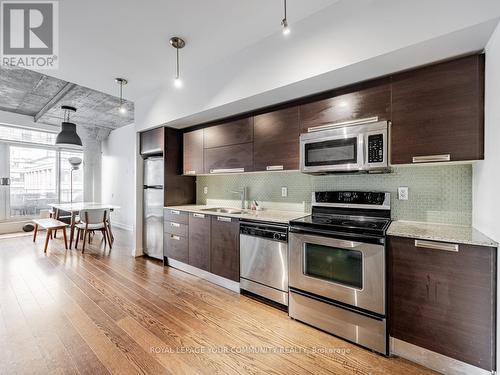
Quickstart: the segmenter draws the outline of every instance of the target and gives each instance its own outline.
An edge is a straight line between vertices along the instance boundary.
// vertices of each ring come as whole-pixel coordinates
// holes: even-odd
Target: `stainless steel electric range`
[[[291,221],[289,240],[289,315],[293,318],[383,354],[388,355],[388,340],[386,314],[386,270],[385,235],[390,222],[390,193],[380,192],[329,191],[312,193],[312,215]]]

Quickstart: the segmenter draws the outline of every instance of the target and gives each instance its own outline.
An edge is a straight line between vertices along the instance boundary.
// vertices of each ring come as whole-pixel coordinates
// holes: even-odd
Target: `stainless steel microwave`
[[[341,172],[357,172],[384,171],[388,169],[388,121],[378,121],[368,123],[358,124],[357,122],[353,124],[347,123],[310,128],[308,133],[300,135],[300,167],[302,173],[319,174]]]

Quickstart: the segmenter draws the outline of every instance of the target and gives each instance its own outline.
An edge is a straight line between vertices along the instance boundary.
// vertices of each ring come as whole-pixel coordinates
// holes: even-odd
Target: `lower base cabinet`
[[[228,279],[239,282],[240,274],[239,243],[239,219],[221,216],[215,216],[206,214],[181,212],[169,209],[165,212],[164,237],[164,256]]]
[[[460,245],[398,237],[389,237],[388,245],[389,263],[389,283],[390,335],[396,338],[427,349],[490,371],[495,370],[496,352],[495,336],[496,332],[495,318],[496,312],[496,248],[468,245]]]
[[[239,220],[233,218],[216,216],[212,217],[211,244],[211,272],[215,274],[231,280],[239,282],[240,261],[239,256]]]

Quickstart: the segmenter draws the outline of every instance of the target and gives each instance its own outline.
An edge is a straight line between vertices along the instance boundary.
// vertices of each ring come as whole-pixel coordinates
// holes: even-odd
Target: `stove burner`
[[[364,227],[377,228],[377,224],[368,222],[352,221],[352,220],[350,221],[343,221],[342,220],[341,225],[343,225],[358,227]]]

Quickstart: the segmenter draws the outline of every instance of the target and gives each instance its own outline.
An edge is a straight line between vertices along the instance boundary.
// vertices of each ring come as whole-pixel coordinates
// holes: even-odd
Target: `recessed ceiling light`
[[[124,115],[127,113],[127,109],[125,103],[123,99],[123,86],[127,84],[128,82],[126,79],[122,78],[115,78],[115,82],[119,84],[120,88],[119,92],[120,100],[120,105],[118,109],[119,113],[123,115]]]
[[[180,88],[184,85],[180,77],[180,73],[179,54],[179,50],[183,48],[185,45],[185,41],[179,37],[171,37],[170,42],[171,46],[176,49],[176,75],[174,81],[174,85],[176,88]]]

